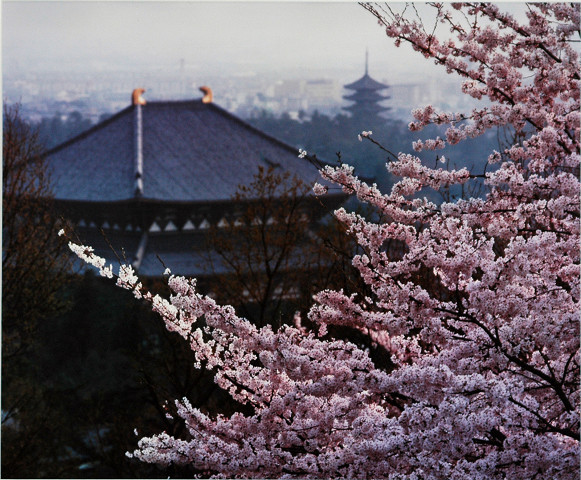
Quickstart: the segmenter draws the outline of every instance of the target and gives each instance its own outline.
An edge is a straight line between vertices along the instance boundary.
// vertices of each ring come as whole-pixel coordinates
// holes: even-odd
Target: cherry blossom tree
[[[580,133],[578,56],[573,43],[579,40],[579,5],[532,4],[522,22],[491,4],[433,5],[437,25],[450,27],[446,39],[420,21],[412,5],[396,13],[391,5],[365,5],[397,44],[409,43],[419,53],[463,78],[464,93],[489,102],[467,114],[438,112],[431,106],[414,111],[413,131],[432,123],[448,125],[445,136],[414,145],[416,149],[436,149],[502,126],[524,134],[524,140],[490,153],[488,172],[427,167],[411,154],[400,154],[386,165],[400,180],[387,195],[358,179],[349,165],[322,168],[322,176],[375,208],[382,221],[373,221],[339,208],[335,213],[364,251],[352,260],[372,292],[364,298],[346,291],[321,291],[308,315],[317,331],[306,331],[298,317],[294,326],[260,328],[197,292],[195,280],[166,274],[173,294],[168,300],[145,291],[129,265],[121,267],[116,282],[152,304],[167,326],[191,345],[196,361],[215,371],[215,381],[254,413],[211,417],[192,407],[186,398],[175,400],[179,417],[186,423],[189,434],[179,439],[164,433],[139,440],[137,449],[128,456],[160,465],[189,465],[195,475],[234,477],[442,479],[577,479],[579,468],[579,137]],[[366,352],[347,341],[330,338],[326,327],[334,325],[353,326],[387,349],[392,359],[388,367],[378,367]],[[485,196],[436,205],[422,193],[467,183],[483,178],[488,190]],[[114,272],[87,247],[71,244],[72,249],[111,278]],[[390,255],[383,245],[392,240],[402,244],[401,255]],[[315,193],[324,195],[327,187],[315,185]],[[363,132],[363,141],[374,141],[371,133]]]

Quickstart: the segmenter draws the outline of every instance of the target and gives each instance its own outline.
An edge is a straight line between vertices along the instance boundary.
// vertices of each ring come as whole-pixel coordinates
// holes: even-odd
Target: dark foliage
[[[67,245],[56,234],[62,223],[52,210],[50,186],[44,162],[40,156],[42,146],[35,131],[20,118],[18,106],[10,107],[5,106],[3,122],[3,174],[2,291],[2,476],[37,476],[33,465],[37,465],[40,458],[54,458],[60,454],[59,441],[49,434],[53,422],[58,422],[53,396],[37,380],[39,373],[35,359],[41,340],[38,333],[44,322],[67,307],[61,295],[71,266]],[[41,470],[50,476],[60,473],[46,464]]]

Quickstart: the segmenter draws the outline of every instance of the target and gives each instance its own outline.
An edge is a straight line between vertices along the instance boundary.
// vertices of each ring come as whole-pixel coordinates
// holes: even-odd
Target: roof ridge
[[[297,153],[298,158],[298,149],[283,141],[269,134],[245,121],[231,113],[222,107],[214,103],[210,103],[208,104],[203,104],[215,109],[220,113],[232,119],[240,124],[246,128],[264,137],[277,143],[292,152]]]
[[[278,138],[271,135],[243,120],[218,105],[214,103],[203,104],[215,109],[220,113],[239,123],[241,125],[247,129],[254,132],[267,139],[294,153],[299,158],[303,158],[298,156],[298,149],[283,141]],[[319,162],[324,165],[332,165],[325,161],[318,159]],[[305,157],[305,159],[308,163],[312,164],[318,168],[309,158]]]
[[[42,157],[46,157],[51,155],[77,142],[90,135],[96,131],[100,130],[116,120],[129,112],[136,106],[131,105],[127,107],[108,118],[100,122],[81,133],[67,140],[66,141],[47,150],[41,154]]]
[[[165,104],[169,105],[186,104],[198,104],[202,103],[200,99],[183,99],[179,100],[148,100],[144,106],[146,108],[149,106],[157,106]]]

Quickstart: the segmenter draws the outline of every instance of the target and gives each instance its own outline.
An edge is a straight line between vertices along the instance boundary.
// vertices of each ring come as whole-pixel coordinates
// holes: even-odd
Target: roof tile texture
[[[283,170],[289,170],[309,183],[320,178],[315,168],[305,159],[299,159],[297,150],[255,129],[214,104],[205,104],[200,101],[152,102],[142,106],[143,130],[143,198],[162,201],[195,202],[230,200],[239,184],[249,184],[260,166],[267,168],[270,163],[279,164]],[[46,155],[52,174],[55,197],[59,199],[105,202],[132,199],[135,194],[135,120],[134,109],[139,107],[132,106],[77,137],[50,151]]]

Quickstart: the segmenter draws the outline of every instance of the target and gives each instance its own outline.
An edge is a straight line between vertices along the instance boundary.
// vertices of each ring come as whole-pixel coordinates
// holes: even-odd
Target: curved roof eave
[[[132,104],[108,118],[102,121],[88,129],[58,145],[51,148],[42,153],[41,156],[45,158],[58,152],[83,139],[104,128],[130,112],[135,108]]]
[[[372,78],[366,73],[363,77],[352,83],[345,85],[344,84],[344,88],[354,90],[377,90],[386,89],[390,86],[384,84],[377,81]]]

